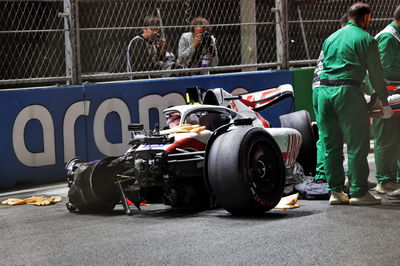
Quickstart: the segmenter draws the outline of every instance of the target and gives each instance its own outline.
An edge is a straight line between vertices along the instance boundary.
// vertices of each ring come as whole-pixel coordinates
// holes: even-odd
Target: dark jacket
[[[157,46],[153,42],[148,40],[144,38],[140,35],[138,35],[130,41],[127,50],[127,58],[126,56],[127,64],[127,72],[136,72],[147,71],[162,70],[162,56],[161,56]]]

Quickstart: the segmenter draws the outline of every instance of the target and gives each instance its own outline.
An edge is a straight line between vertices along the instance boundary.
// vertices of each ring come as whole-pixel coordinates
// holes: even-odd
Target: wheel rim
[[[273,155],[271,151],[271,147],[266,143],[262,141],[256,141],[250,148],[247,167],[248,167],[248,179],[249,183],[254,190],[262,194],[271,193],[275,189],[278,179],[276,168],[273,163]]]

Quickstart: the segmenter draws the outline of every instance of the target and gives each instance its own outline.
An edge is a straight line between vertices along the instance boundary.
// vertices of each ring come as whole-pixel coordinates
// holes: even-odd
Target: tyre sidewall
[[[210,151],[209,166],[210,183],[214,194],[223,207],[232,213],[237,214],[257,213],[264,212],[276,206],[282,195],[285,183],[284,170],[284,166],[281,153],[278,146],[271,135],[262,128],[244,127],[240,127],[232,130],[218,137],[213,144]],[[277,170],[277,181],[275,185],[276,189],[270,194],[264,194],[256,189],[248,178],[248,168],[249,161],[248,154],[253,143],[260,141],[268,146],[273,154]]]

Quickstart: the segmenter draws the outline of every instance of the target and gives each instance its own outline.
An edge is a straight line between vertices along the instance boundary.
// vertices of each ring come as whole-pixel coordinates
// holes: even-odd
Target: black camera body
[[[212,40],[212,36],[210,32],[206,31],[205,30],[202,34],[202,45],[205,47],[210,47],[211,45]]]

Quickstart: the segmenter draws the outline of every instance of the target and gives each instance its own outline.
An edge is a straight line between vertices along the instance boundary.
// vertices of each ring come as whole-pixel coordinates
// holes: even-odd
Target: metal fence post
[[[72,84],[81,84],[81,69],[80,42],[80,35],[79,14],[79,0],[71,0],[71,25],[73,25],[73,31],[72,29],[73,37],[72,48],[73,54],[72,59],[73,57],[72,78]]]
[[[72,55],[71,34],[70,15],[71,17],[71,5],[70,0],[63,0],[63,7],[64,5],[63,13],[59,13],[59,17],[63,17],[64,21],[64,42],[66,71],[65,75],[71,79],[67,81],[67,84],[70,84],[72,79],[72,61],[73,63]]]
[[[65,48],[65,75],[70,78],[68,82],[67,80],[67,84],[80,84],[82,79],[81,78],[80,49],[79,35],[79,31],[78,0],[63,0],[64,4],[64,13],[58,15],[64,18],[64,34],[65,42],[64,40]]]
[[[241,23],[246,23],[241,25],[241,64],[257,64],[257,47],[256,22],[256,0],[240,0],[240,15]],[[242,69],[242,71],[256,71],[258,67],[247,67]]]
[[[277,62],[281,65],[280,69],[288,69],[289,65],[289,52],[288,45],[289,41],[288,34],[288,0],[275,0],[275,7],[273,10],[276,15],[276,40],[277,58]]]
[[[81,84],[81,76],[80,53],[79,25],[78,0],[63,0],[64,6],[64,13],[60,16],[64,17],[65,43],[65,52],[66,72],[66,76],[70,78],[68,84]]]

